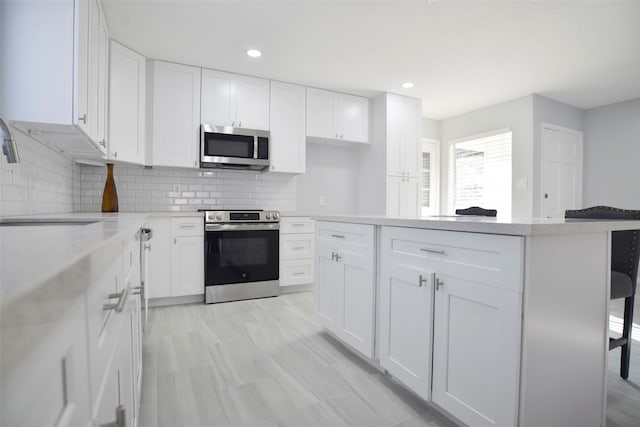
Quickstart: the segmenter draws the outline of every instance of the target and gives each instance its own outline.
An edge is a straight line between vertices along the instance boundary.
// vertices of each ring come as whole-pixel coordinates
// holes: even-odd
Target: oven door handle
[[[251,223],[247,224],[205,224],[205,231],[275,231],[279,230],[279,223],[264,223],[254,224]]]

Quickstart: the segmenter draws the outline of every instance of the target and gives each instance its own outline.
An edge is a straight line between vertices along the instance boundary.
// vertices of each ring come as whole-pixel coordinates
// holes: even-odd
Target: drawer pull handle
[[[344,235],[332,234],[331,233],[331,237],[342,239],[346,238],[345,237]]]
[[[430,253],[441,254],[445,254],[445,251],[443,250],[439,250],[427,248],[420,248],[420,251],[422,251]]]
[[[303,272],[294,272],[293,275],[296,276],[300,276],[306,274]]]
[[[291,249],[296,250],[302,250],[306,248],[302,246],[296,246],[298,247],[294,247]]]
[[[302,227],[306,225],[303,223],[293,223],[292,226],[295,227]]]
[[[103,305],[103,310],[107,311],[109,310],[113,310],[117,313],[121,312],[123,308],[127,298],[129,290],[129,288],[125,288],[122,292],[109,294],[107,298],[112,299],[118,298],[118,302],[114,304],[112,303]]]
[[[418,286],[421,287],[426,284],[427,279],[422,276],[424,275],[419,275],[419,282]]]
[[[193,224],[180,224],[179,227],[182,228],[194,228],[197,226]]]

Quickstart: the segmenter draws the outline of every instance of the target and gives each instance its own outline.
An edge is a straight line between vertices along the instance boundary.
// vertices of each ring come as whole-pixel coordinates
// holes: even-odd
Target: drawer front
[[[280,234],[305,233],[313,233],[314,227],[313,222],[314,221],[307,217],[285,217],[280,220]]]
[[[125,278],[128,280],[132,273],[134,273],[135,268],[139,269],[140,263],[140,248],[139,233],[136,233],[126,242],[123,257],[123,269]]]
[[[317,222],[316,231],[316,237],[318,240],[317,244],[328,245],[337,249],[342,248],[364,253],[373,246],[374,238],[374,226],[370,225],[330,222]]]
[[[280,260],[280,285],[282,286],[304,284],[312,283],[314,274],[314,259],[307,259],[303,260]]]
[[[280,235],[280,259],[298,259],[313,258],[313,234],[286,234],[284,235]]]
[[[90,378],[92,396],[97,397],[103,381],[103,377],[112,354],[118,337],[124,323],[124,316],[112,309],[105,309],[105,304],[118,304],[119,298],[109,298],[109,294],[120,294],[124,287],[124,278],[122,269],[123,261],[121,255],[112,264],[101,279],[87,292],[87,308],[89,336],[88,337],[89,357],[91,369]]]
[[[187,217],[185,218],[172,218],[171,220],[172,236],[177,237],[200,236],[204,236],[204,221],[202,217]]]
[[[437,273],[486,284],[503,289],[518,291],[522,291],[523,275],[522,265],[523,243],[523,238],[516,236],[509,236],[474,233],[416,229],[393,227],[382,227],[382,239],[390,250],[388,256],[392,261],[397,257],[415,256],[423,259],[425,267],[434,268]]]

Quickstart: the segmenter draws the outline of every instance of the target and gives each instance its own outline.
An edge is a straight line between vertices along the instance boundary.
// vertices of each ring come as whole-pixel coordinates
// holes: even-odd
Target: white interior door
[[[582,132],[543,123],[542,134],[542,217],[563,218],[565,209],[576,209],[581,207],[582,199],[583,136]]]

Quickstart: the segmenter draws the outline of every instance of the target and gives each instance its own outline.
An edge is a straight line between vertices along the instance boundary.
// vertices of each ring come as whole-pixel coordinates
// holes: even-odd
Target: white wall
[[[640,209],[640,189],[638,173],[640,169],[640,98],[632,100],[587,110],[585,116],[583,203],[584,207],[599,205],[605,205],[630,209]]]
[[[80,167],[57,152],[11,127],[12,133],[17,143],[20,162],[13,164],[7,163],[5,156],[0,154],[0,216],[13,215],[58,213],[68,213],[74,211],[74,204],[78,203]]]
[[[437,139],[441,139],[441,130],[440,132],[441,123],[440,121],[423,117],[422,122],[422,137],[426,138]]]
[[[533,204],[533,216],[542,216],[542,159],[541,154],[542,138],[542,127],[543,123],[547,123],[556,125],[578,131],[584,131],[584,110],[565,104],[550,99],[539,95],[533,95],[533,168],[534,168],[532,188]]]
[[[533,148],[534,144],[533,125],[533,96],[530,95],[507,102],[441,121],[440,131],[441,147],[441,211],[446,214],[449,208],[448,199],[448,187],[449,141],[510,127],[512,131],[512,216],[529,217],[533,212],[533,192],[531,183],[533,182]],[[515,184],[517,179],[526,179],[528,184],[527,189],[517,189]]]
[[[302,212],[329,214],[353,214],[357,212],[358,198],[358,160],[360,156],[358,148],[354,148],[313,143],[307,143],[307,154],[306,173],[297,177],[297,209]],[[317,198],[321,195],[325,195],[325,206],[319,206]]]
[[[198,209],[269,209],[285,211],[296,211],[296,176],[291,174],[253,172],[215,169],[211,170],[168,168],[157,167],[150,169],[135,165],[115,164],[114,172],[120,212],[194,211]],[[84,212],[100,212],[104,185],[106,177],[106,167],[82,166],[81,170],[80,199],[78,210]]]

